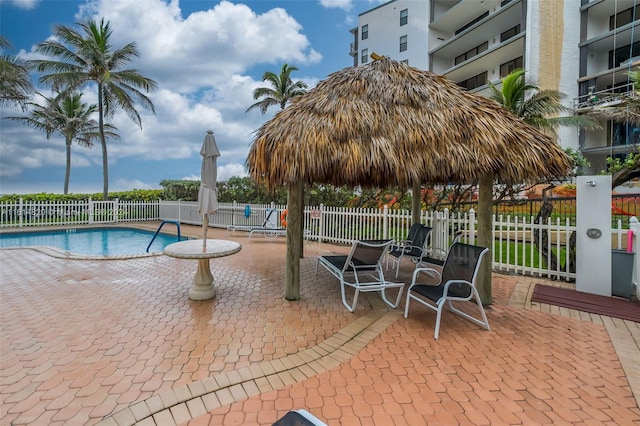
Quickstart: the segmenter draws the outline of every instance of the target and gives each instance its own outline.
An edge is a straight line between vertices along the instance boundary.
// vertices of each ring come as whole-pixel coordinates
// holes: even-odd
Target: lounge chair
[[[258,226],[254,225],[230,225],[227,227],[227,231],[250,231],[255,229],[259,229],[274,228],[278,226],[277,219],[277,209],[268,209],[264,212],[266,213],[265,218],[262,225]]]
[[[411,260],[418,266],[422,259],[427,253],[427,245],[432,228],[420,224],[416,229],[412,239],[406,243],[393,246],[391,248],[387,253],[387,260],[386,265],[388,269],[389,260],[391,260],[392,264],[396,268],[395,277],[397,278],[399,274],[399,270],[402,259],[406,258]]]
[[[407,292],[404,317],[408,317],[410,301],[414,300],[437,312],[434,338],[438,340],[442,312],[446,304],[452,312],[489,330],[490,329],[485,312],[475,285],[478,272],[483,256],[488,252],[487,248],[461,243],[455,243],[451,248],[441,271],[431,268],[418,268],[414,271],[411,284]],[[476,299],[477,306],[480,312],[481,320],[454,307],[453,302],[460,302],[471,301],[472,297]],[[438,285],[419,283],[418,279],[425,273],[430,276],[436,276],[440,279]]]
[[[380,292],[381,299],[392,308],[396,308],[400,301],[404,284],[385,281],[382,265],[382,258],[394,240],[365,240],[363,241],[354,241],[349,255],[319,256],[316,265],[316,275],[320,265],[324,267],[340,281],[342,301],[344,305],[350,312],[354,311],[358,300],[359,292]],[[395,302],[390,302],[387,298],[385,291],[390,288],[397,288],[398,292]],[[347,302],[345,290],[347,286],[353,288],[355,292],[351,303]]]
[[[279,221],[278,210],[274,209],[267,209],[265,219],[261,226],[241,225],[232,225],[227,227],[227,231],[249,231],[249,239],[256,233],[262,234],[266,237],[270,237],[274,238],[278,236],[282,236],[286,235],[286,228],[281,226]]]
[[[262,227],[255,227],[249,231],[249,239],[256,233],[262,234],[266,237],[274,238],[278,236],[286,236],[286,227],[282,226],[280,222],[278,211],[273,208],[268,214]]]

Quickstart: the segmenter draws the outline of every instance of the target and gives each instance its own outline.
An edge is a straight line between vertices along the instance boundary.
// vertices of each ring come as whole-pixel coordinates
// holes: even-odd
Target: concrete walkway
[[[409,319],[403,319],[401,310],[388,310],[376,295],[365,295],[352,315],[341,305],[338,282],[324,270],[315,276],[315,256],[332,252],[347,252],[347,248],[310,242],[305,244],[305,258],[301,260],[301,301],[289,302],[283,299],[285,240],[211,230],[208,237],[236,240],[244,246],[239,254],[210,261],[218,292],[215,300],[196,302],[187,297],[196,262],[159,256],[106,260],[84,259],[54,250],[0,249],[0,424],[71,425],[172,424],[271,424],[290,410],[304,408],[328,424],[600,424],[640,424],[640,324],[529,302],[535,282],[555,283],[527,277],[493,274],[494,303],[488,310],[491,332],[445,312],[439,341],[433,340],[434,313],[412,304]],[[407,262],[401,270],[401,280],[410,280],[411,265]],[[183,227],[183,233],[199,236],[200,228]]]

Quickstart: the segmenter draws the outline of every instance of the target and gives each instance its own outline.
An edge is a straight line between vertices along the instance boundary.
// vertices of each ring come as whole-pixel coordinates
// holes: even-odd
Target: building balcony
[[[525,36],[524,32],[509,40],[491,47],[487,50],[457,65],[451,67],[454,57],[441,57],[435,54],[432,58],[433,71],[446,77],[455,82],[461,81],[485,71],[494,70],[502,64],[523,55],[525,46],[524,44]],[[489,79],[494,80],[498,80],[500,76],[494,75]]]
[[[626,83],[608,89],[600,90],[595,90],[593,85],[589,90],[587,94],[574,98],[573,104],[575,113],[589,113],[596,109],[599,109],[615,107],[621,105],[625,98],[637,98],[638,96],[633,83]]]

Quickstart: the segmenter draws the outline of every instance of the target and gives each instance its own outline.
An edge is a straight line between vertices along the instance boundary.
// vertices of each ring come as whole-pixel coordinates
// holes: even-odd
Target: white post
[[[388,227],[388,220],[389,220],[388,216],[389,210],[387,205],[385,204],[383,207],[383,239],[387,238],[389,234]]]
[[[320,212],[318,236],[318,240],[321,244],[323,242],[324,230],[324,212],[325,208],[324,204],[320,204]]]
[[[639,283],[640,273],[640,263],[638,260],[637,255],[638,251],[637,246],[639,240],[638,237],[638,233],[640,230],[640,224],[638,220],[635,216],[632,216],[629,221],[629,229],[632,233],[632,250],[634,254],[634,262],[632,278],[632,282],[635,287],[636,298],[640,299],[640,287]]]
[[[610,297],[612,293],[612,272],[611,267],[612,261],[611,238],[611,175],[604,176],[578,176],[576,200],[577,207],[576,216],[576,257],[576,290]]]
[[[19,217],[19,227],[22,227],[23,225],[24,207],[23,198],[20,198],[19,201],[19,211],[18,209]]]
[[[473,208],[469,210],[469,244],[474,245],[476,237],[475,224],[476,219],[475,218],[475,211]]]

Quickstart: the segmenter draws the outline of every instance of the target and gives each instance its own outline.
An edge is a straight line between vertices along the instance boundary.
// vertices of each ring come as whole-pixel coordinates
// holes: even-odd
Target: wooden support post
[[[493,190],[493,176],[490,172],[480,178],[479,182],[477,222],[478,220],[478,232],[477,245],[489,248],[489,252],[483,258],[482,263],[478,272],[477,287],[483,305],[490,305],[492,302],[492,265],[493,254],[492,249],[492,242]]]
[[[286,262],[285,281],[286,286],[285,295],[285,299],[291,301],[300,300],[300,295],[299,287],[300,285],[300,258],[302,253],[300,232],[302,217],[301,212],[304,204],[301,198],[302,191],[301,189],[302,185],[301,181],[288,185],[288,202],[287,229],[286,233],[287,239]]]
[[[421,185],[418,183],[414,183],[412,187],[412,223],[421,223]]]

